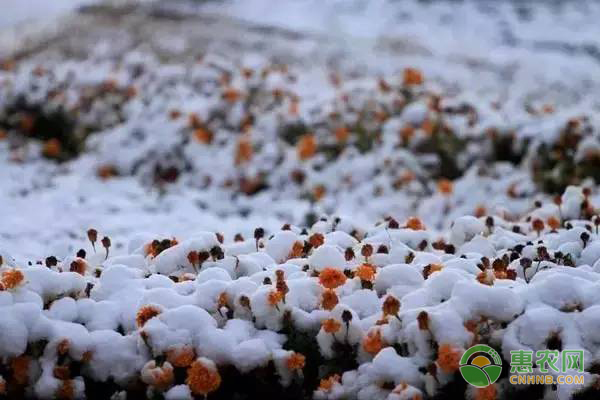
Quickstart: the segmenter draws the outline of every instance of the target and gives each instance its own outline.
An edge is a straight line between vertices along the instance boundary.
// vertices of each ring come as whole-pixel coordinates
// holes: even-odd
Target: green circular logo
[[[460,371],[466,382],[476,387],[481,388],[485,387],[497,381],[502,371],[502,361],[498,353],[493,349],[486,345],[479,344],[468,349],[463,355],[460,360]]]

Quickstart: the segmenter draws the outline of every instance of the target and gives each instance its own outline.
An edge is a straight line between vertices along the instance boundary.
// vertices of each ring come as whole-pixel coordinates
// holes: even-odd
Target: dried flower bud
[[[418,324],[419,329],[425,331],[425,330],[429,330],[429,317],[427,312],[426,311],[422,311],[418,314],[417,318]]]
[[[370,244],[366,244],[362,246],[361,252],[362,256],[366,258],[370,257],[373,253],[373,246]]]
[[[49,268],[56,266],[58,262],[57,258],[54,256],[50,256],[45,259],[45,265]]]
[[[352,248],[348,247],[345,251],[345,260],[347,261],[351,261],[355,256],[354,250]]]
[[[348,324],[352,319],[353,318],[352,313],[348,310],[344,310],[341,317],[344,323]]]
[[[94,251],[95,249],[95,243],[97,240],[97,236],[98,234],[96,230],[94,229],[89,229],[87,232],[88,239],[91,243],[93,247]]]
[[[384,316],[389,316],[387,315],[395,316],[398,314],[400,307],[400,301],[395,297],[391,295],[388,295],[385,300],[382,306],[382,308]]]

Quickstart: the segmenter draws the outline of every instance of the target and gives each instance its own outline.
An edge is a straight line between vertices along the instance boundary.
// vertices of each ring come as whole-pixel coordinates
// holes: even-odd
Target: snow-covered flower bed
[[[146,5],[91,7],[67,22],[63,34],[6,58],[0,32],[0,398],[304,399],[597,399],[600,393],[600,211],[600,130],[598,91],[595,3],[514,6],[509,2],[334,2],[245,0],[229,2],[158,2]],[[481,390],[468,385],[457,370],[461,354],[474,344],[490,345],[508,365],[512,350],[584,350],[585,385],[512,385],[507,367],[497,382]],[[272,17],[298,13],[296,20]],[[321,16],[327,21],[325,32],[318,28]]]
[[[139,237],[129,242],[125,255],[111,255],[111,239],[90,228],[88,247],[60,260],[53,256],[29,265],[16,265],[10,254],[2,253],[0,296],[0,391],[6,395],[45,398],[128,398],[145,395],[154,398],[181,399],[205,396],[212,398],[257,398],[264,395],[291,398],[346,399],[498,398],[536,395],[539,389],[564,400],[575,393],[597,396],[599,353],[600,298],[597,294],[600,277],[600,221],[590,200],[590,190],[572,186],[554,201],[533,203],[519,218],[509,220],[496,215],[458,217],[448,231],[437,235],[416,217],[401,222],[390,218],[365,227],[346,217],[322,218],[309,228],[287,225],[269,233],[257,226],[252,237],[225,237],[217,232],[198,232],[189,238]],[[509,384],[506,372],[497,383],[482,390],[467,386],[458,373],[458,361],[464,350],[477,343],[489,344],[507,361],[511,350],[584,349],[586,386],[518,387]]]

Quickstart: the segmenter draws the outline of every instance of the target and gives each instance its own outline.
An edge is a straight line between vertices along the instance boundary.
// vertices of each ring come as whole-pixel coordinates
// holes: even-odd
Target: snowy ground
[[[354,322],[338,327],[361,367],[346,368],[314,394],[317,398],[412,399],[443,394],[455,371],[446,361],[474,342],[485,342],[501,350],[507,360],[512,349],[543,349],[560,339],[561,347],[586,349],[586,383],[597,380],[600,254],[595,213],[600,202],[598,166],[600,143],[600,4],[596,2],[295,1],[165,2],[87,8],[72,17],[63,14],[80,3],[63,1],[38,4],[8,1],[9,11],[0,17],[0,78],[0,269],[4,274],[0,288],[0,328],[10,333],[0,344],[0,358],[32,357],[29,390],[39,397],[51,398],[59,391],[81,398],[90,379],[101,382],[110,377],[123,389],[137,376],[155,393],[168,392],[167,398],[187,398],[195,386],[172,376],[172,351],[192,350],[202,371],[232,365],[243,375],[272,361],[281,385],[298,384],[297,371],[289,367],[290,347],[285,347],[285,310],[291,311],[296,329],[313,338],[330,365],[342,365],[335,335],[328,335],[347,308]],[[54,143],[32,120],[33,110],[9,111],[20,96],[48,112],[63,108],[76,122],[72,142]],[[486,392],[470,390],[465,394],[481,400],[515,395],[504,382]],[[55,368],[69,362],[87,363],[81,376],[58,377]],[[343,284],[330,286],[322,271],[329,267],[345,272]],[[162,315],[140,324],[138,311],[150,304]],[[50,343],[38,358],[26,344],[43,339]],[[400,311],[387,313],[384,302],[390,295],[400,300]],[[4,377],[15,391],[14,366],[9,377],[0,367],[0,397]],[[110,257],[104,260],[103,235],[111,238]],[[115,352],[107,351],[104,335],[114,335]],[[575,388],[560,386],[559,398],[568,399]],[[24,281],[11,276],[13,267],[23,267]],[[88,228],[100,233],[92,249]],[[552,399],[556,392],[548,386],[540,394]],[[171,364],[154,369],[167,353]],[[69,341],[66,360],[59,344]],[[192,258],[206,252],[205,263]]]

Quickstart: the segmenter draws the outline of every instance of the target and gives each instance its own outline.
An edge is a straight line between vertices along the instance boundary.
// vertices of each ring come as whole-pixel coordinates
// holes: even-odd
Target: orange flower
[[[248,162],[252,159],[253,153],[253,149],[252,144],[247,135],[243,135],[238,141],[236,150],[235,159],[235,165],[240,165]]]
[[[438,352],[437,365],[446,373],[453,373],[458,370],[459,366],[459,361],[462,354],[458,350],[454,348],[448,343],[440,345]]]
[[[330,319],[327,319],[322,322],[322,326],[325,332],[328,333],[335,333],[339,331],[341,327],[341,323],[333,318],[328,318]]]
[[[64,400],[70,400],[75,398],[75,390],[74,385],[72,380],[63,380],[65,381],[61,381],[61,384],[57,390],[55,394],[55,398],[57,399]]]
[[[389,295],[385,300],[382,307],[384,316],[392,315],[394,316],[398,314],[400,307],[400,303],[398,299],[393,296]]]
[[[147,321],[155,317],[160,314],[162,310],[156,306],[151,305],[147,305],[140,308],[136,316],[136,323],[139,329],[143,327]]]
[[[334,289],[342,285],[346,282],[346,276],[340,271],[334,268],[325,268],[320,272],[319,279],[321,285],[328,289]]]
[[[198,395],[206,395],[218,389],[221,383],[221,377],[213,362],[211,360],[204,358],[199,358],[188,368],[186,382],[193,394]]]
[[[406,224],[406,228],[413,230],[425,230],[425,227],[420,219],[416,217],[411,217],[407,220]]]
[[[106,180],[119,175],[117,168],[115,166],[108,164],[100,166],[97,170],[97,176],[103,180]]]
[[[70,272],[75,272],[81,275],[85,275],[85,272],[87,267],[87,263],[84,259],[80,258],[76,258],[70,265]]]
[[[493,384],[483,388],[477,388],[475,389],[475,393],[474,400],[496,400],[497,396],[497,391],[496,386],[497,385]]]
[[[141,380],[145,383],[156,389],[163,391],[169,388],[173,383],[175,379],[174,378],[173,366],[168,362],[163,363],[161,366],[156,365],[155,361],[151,359],[143,368],[141,374]]]
[[[193,250],[188,253],[187,258],[190,264],[195,268],[196,266],[199,262],[199,255],[197,251]]]
[[[22,355],[11,359],[10,364],[10,368],[12,371],[13,378],[18,385],[23,385],[27,383],[29,379],[29,375],[30,357],[26,355]]]
[[[304,251],[304,246],[303,242],[299,241],[295,241],[292,247],[292,249],[288,255],[288,259],[299,258],[301,257]]]
[[[11,269],[3,272],[1,282],[6,289],[13,289],[23,282],[24,276],[22,272],[18,269]]]
[[[404,69],[403,74],[403,79],[404,85],[420,85],[424,82],[424,78],[422,73],[419,69],[409,67]]]
[[[212,142],[214,134],[207,129],[200,127],[196,129],[195,128],[194,134],[195,138],[200,142],[204,144],[209,144]]]
[[[350,133],[348,129],[345,126],[341,126],[336,129],[335,129],[334,133],[337,141],[340,142],[345,142],[348,138]]]
[[[474,216],[478,218],[485,216],[487,212],[487,211],[485,207],[486,206],[480,205],[475,209],[474,214]]]
[[[447,179],[440,179],[437,184],[438,189],[442,194],[447,195],[451,194],[453,190],[453,185],[451,181]]]
[[[305,356],[300,353],[295,352],[287,358],[286,363],[287,368],[291,370],[297,370],[302,369],[305,365]]]
[[[59,140],[55,138],[53,138],[48,140],[44,143],[42,151],[43,155],[49,158],[56,158],[60,155],[62,146]]]
[[[297,152],[299,160],[306,160],[314,156],[316,152],[317,148],[317,142],[315,136],[312,134],[306,134],[301,136],[297,144]]]
[[[363,264],[356,268],[355,274],[363,281],[366,281],[371,282],[374,280],[375,276],[375,267],[369,264]]]
[[[313,189],[313,196],[315,201],[318,201],[322,199],[326,193],[326,189],[324,185],[320,184],[318,185],[316,185]]]
[[[228,297],[226,292],[223,292],[219,295],[218,300],[218,308],[227,307],[228,303]]]
[[[376,355],[385,345],[384,341],[382,339],[380,329],[375,329],[377,330],[370,331],[364,339],[362,344],[365,351],[372,355]]]
[[[279,302],[283,299],[283,293],[279,291],[275,290],[272,290],[268,295],[268,301],[271,306],[275,306],[276,307]]]
[[[330,311],[331,310],[338,304],[339,300],[337,295],[334,290],[328,289],[323,292],[321,304],[322,304],[323,309]]]
[[[556,217],[552,216],[548,218],[547,223],[549,227],[553,230],[556,230],[560,228],[560,222]]]
[[[241,96],[241,92],[235,88],[229,87],[223,91],[222,97],[228,102],[231,103],[235,103]]]
[[[337,374],[335,374],[325,379],[321,379],[319,387],[320,390],[325,391],[330,391],[334,385],[335,384],[340,382],[340,376]]]
[[[63,356],[61,355],[65,355],[68,353],[70,346],[69,340],[68,339],[64,339],[60,341],[57,346],[57,354]]]
[[[437,263],[433,263],[425,266],[423,270],[423,274],[426,279],[432,274],[435,272],[440,271],[443,269],[443,265]]]
[[[320,246],[324,244],[324,238],[323,234],[319,233],[314,233],[314,234],[310,236],[308,240],[309,242],[314,248],[318,248]]]
[[[539,235],[541,231],[543,231],[545,226],[543,220],[537,218],[532,221],[532,227],[538,234]]]

